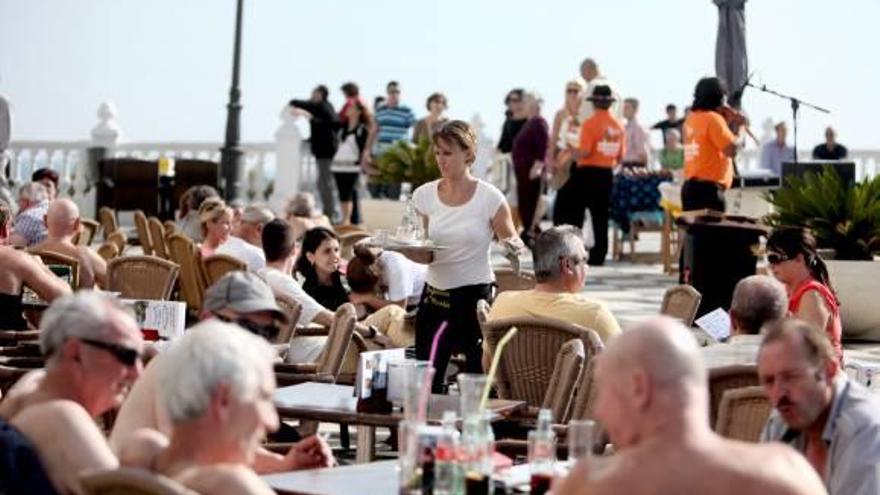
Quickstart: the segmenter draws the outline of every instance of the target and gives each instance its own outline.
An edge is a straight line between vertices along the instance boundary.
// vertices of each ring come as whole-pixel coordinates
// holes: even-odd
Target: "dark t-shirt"
[[[324,307],[331,311],[335,311],[340,306],[348,302],[348,293],[339,276],[335,276],[333,280],[333,285],[328,286],[322,285],[315,279],[307,277],[303,284],[303,290]]]
[[[9,495],[23,494],[34,495],[57,495],[39,458],[34,447],[24,435],[4,420],[0,418],[0,494]]]
[[[824,143],[814,147],[812,154],[813,159],[826,160],[837,160],[846,159],[848,151],[846,147],[835,143],[834,147],[830,149]]]
[[[517,119],[507,118],[503,124],[502,133],[497,147],[500,152],[505,153],[510,153],[513,148],[513,144],[514,140],[523,127],[527,120],[525,119]]]
[[[519,132],[514,140],[512,151],[512,155],[513,163],[515,168],[530,168],[536,160],[543,161],[547,150],[548,142],[548,125],[545,119],[539,115],[528,120]]]

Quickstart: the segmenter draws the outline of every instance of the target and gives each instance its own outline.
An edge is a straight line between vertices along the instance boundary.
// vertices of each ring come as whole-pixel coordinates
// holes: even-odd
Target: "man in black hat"
[[[614,168],[619,164],[625,152],[626,143],[624,127],[620,121],[608,111],[615,100],[609,85],[597,85],[588,99],[593,104],[594,113],[582,123],[579,148],[571,150],[577,165],[572,166],[570,178],[558,193],[554,210],[554,225],[569,224],[578,227],[584,225],[585,209],[589,208],[595,243],[589,254],[588,264],[595,266],[603,265],[607,253],[608,235],[608,220]]]

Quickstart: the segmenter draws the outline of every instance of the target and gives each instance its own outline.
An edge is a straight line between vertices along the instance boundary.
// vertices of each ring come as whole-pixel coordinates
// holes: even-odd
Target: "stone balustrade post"
[[[74,182],[76,190],[82,192],[78,202],[83,217],[95,218],[99,206],[98,183],[102,180],[98,163],[103,159],[112,156],[112,152],[120,140],[122,133],[117,121],[118,111],[113,101],[105,101],[99,105],[97,112],[98,122],[91,132],[91,142],[86,151],[86,160],[77,167],[78,172]]]
[[[285,105],[280,114],[281,124],[275,134],[276,158],[276,169],[273,190],[269,200],[270,207],[280,214],[283,213],[287,200],[300,189],[300,178],[303,158],[302,151],[302,143],[306,137],[301,126],[297,122],[298,118],[293,115],[289,106]]]

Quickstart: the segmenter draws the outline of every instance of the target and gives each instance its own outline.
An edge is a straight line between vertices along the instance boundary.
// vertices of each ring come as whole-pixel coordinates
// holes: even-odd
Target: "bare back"
[[[190,468],[174,476],[175,480],[198,493],[217,495],[274,495],[274,491],[252,470],[247,467],[229,464],[225,465],[218,465]]]
[[[702,439],[701,445],[677,445],[651,440],[622,452],[609,459],[610,467],[596,480],[582,485],[582,494],[631,494],[674,495],[687,494],[739,495],[745,493],[759,493],[763,495],[818,495],[826,493],[824,486],[812,467],[795,451],[781,444],[756,445],[724,439],[713,435],[711,440]]]
[[[59,253],[76,259],[79,263],[80,268],[79,285],[79,289],[92,289],[97,284],[102,286],[106,286],[106,263],[101,257],[86,246],[78,246],[68,242],[58,240],[48,239],[33,247],[33,249],[49,251]]]
[[[15,295],[21,294],[22,285],[26,284],[45,300],[50,302],[59,296],[70,293],[70,289],[62,280],[57,277],[44,265],[27,253],[4,246],[0,246],[0,293]]]

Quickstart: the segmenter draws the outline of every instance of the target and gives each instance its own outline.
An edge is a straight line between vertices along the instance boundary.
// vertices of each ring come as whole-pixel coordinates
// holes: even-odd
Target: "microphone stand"
[[[745,86],[747,86],[758,90],[790,101],[793,116],[794,162],[798,162],[797,142],[798,130],[798,111],[801,105],[808,107],[823,113],[830,114],[831,112],[826,109],[804,101],[792,96],[786,95],[770,89],[763,84],[759,86],[746,82]]]

